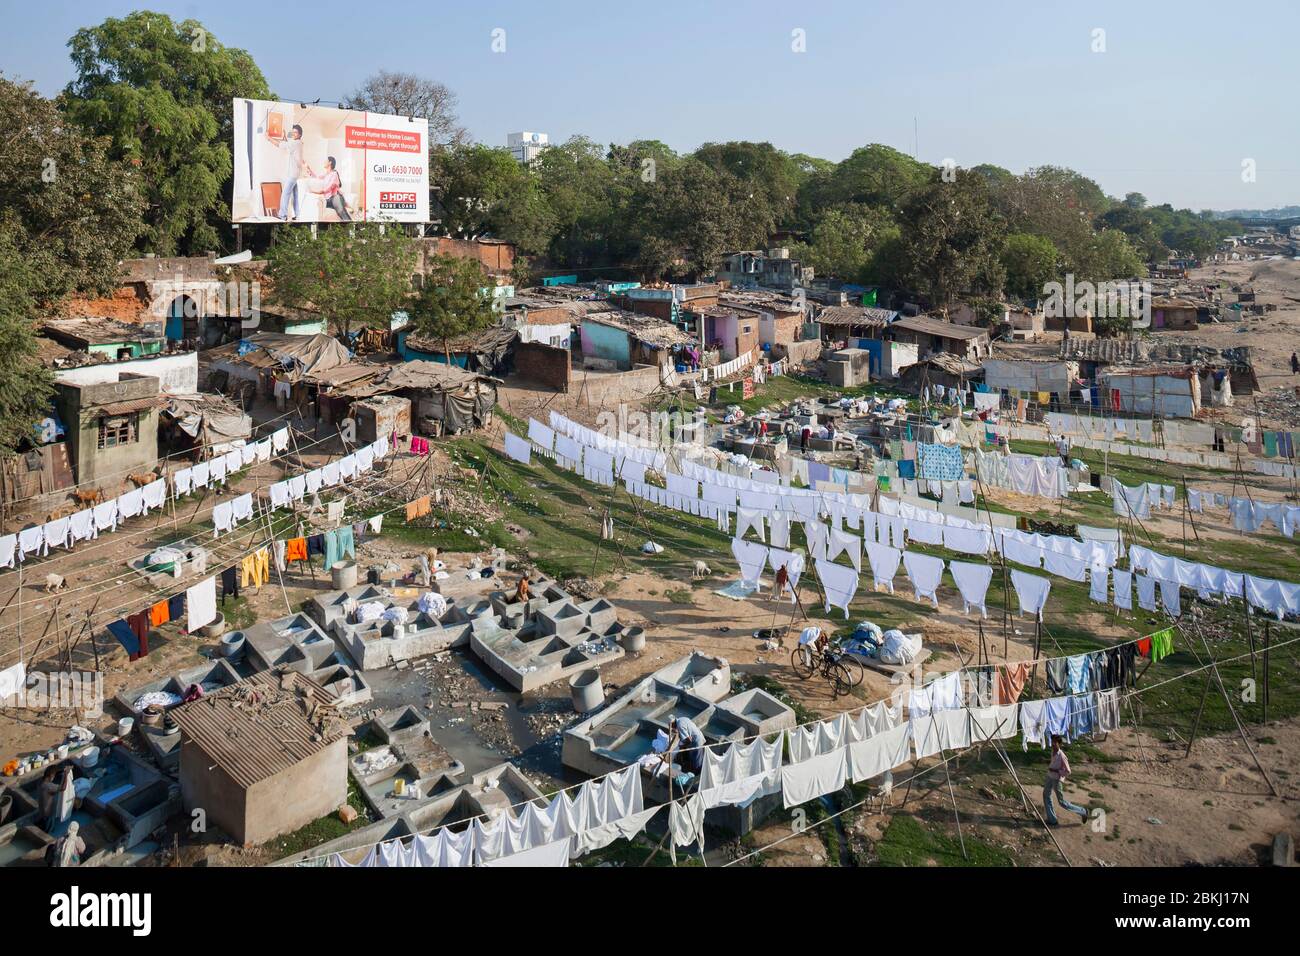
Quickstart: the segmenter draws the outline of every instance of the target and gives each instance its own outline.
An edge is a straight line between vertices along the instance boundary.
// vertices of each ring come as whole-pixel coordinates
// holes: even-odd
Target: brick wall
[[[572,372],[571,357],[569,350],[538,343],[528,343],[516,342],[514,349],[514,363],[516,374],[525,381],[533,382],[563,392],[568,391]]]

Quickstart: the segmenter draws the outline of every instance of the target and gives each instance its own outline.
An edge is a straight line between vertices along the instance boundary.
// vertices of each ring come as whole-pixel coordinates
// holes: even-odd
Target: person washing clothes
[[[679,753],[678,764],[685,769],[689,770],[699,776],[703,769],[705,738],[699,728],[689,717],[673,717],[670,722],[670,753]]]
[[[524,573],[521,577],[517,585],[515,598],[517,602],[526,603],[530,600],[530,582],[528,574]]]
[[[1053,793],[1063,808],[1080,815],[1082,822],[1086,823],[1088,819],[1088,809],[1067,801],[1063,792],[1063,781],[1070,775],[1070,765],[1061,745],[1061,737],[1053,734],[1051,743],[1052,747],[1052,754],[1043,789],[1043,800],[1047,823],[1051,826],[1059,825],[1053,805]]]
[[[85,841],[78,835],[79,825],[75,820],[69,824],[67,832],[56,844],[54,866],[61,867],[74,867],[80,864],[82,856],[86,851]]]
[[[57,778],[57,767],[52,764],[47,766],[44,770],[38,792],[40,816],[44,823],[44,828],[49,832],[58,821],[58,812],[60,784]]]

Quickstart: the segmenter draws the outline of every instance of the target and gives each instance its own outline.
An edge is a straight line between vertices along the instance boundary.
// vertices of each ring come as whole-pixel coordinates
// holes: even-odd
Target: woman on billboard
[[[311,192],[322,195],[325,200],[326,206],[334,210],[342,221],[352,221],[347,206],[346,200],[341,190],[341,179],[337,171],[337,164],[333,155],[326,158],[327,167],[322,176],[318,177],[308,169],[313,181],[308,185]]]

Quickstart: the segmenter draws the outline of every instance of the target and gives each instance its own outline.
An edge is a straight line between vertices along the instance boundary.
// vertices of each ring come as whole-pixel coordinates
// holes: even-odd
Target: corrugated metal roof
[[[99,405],[91,405],[82,409],[83,414],[100,415],[123,415],[144,410],[154,407],[160,403],[160,398],[156,396]]]
[[[899,329],[951,339],[968,340],[988,336],[988,330],[978,327],[960,326],[927,316],[915,316],[900,319],[893,323],[890,328]]]
[[[824,325],[849,327],[856,326],[882,328],[890,324],[899,314],[895,311],[873,307],[853,306],[827,306],[818,315],[816,321]]]
[[[171,711],[183,734],[237,783],[246,788],[280,773],[349,734],[349,727],[329,706],[335,697],[309,678],[292,671],[277,669],[263,672]]]

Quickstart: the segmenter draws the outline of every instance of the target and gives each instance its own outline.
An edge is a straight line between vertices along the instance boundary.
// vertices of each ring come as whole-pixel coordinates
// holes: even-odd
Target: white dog
[[[711,575],[711,570],[707,564],[700,560],[695,560],[692,578],[697,579],[707,577]]]

